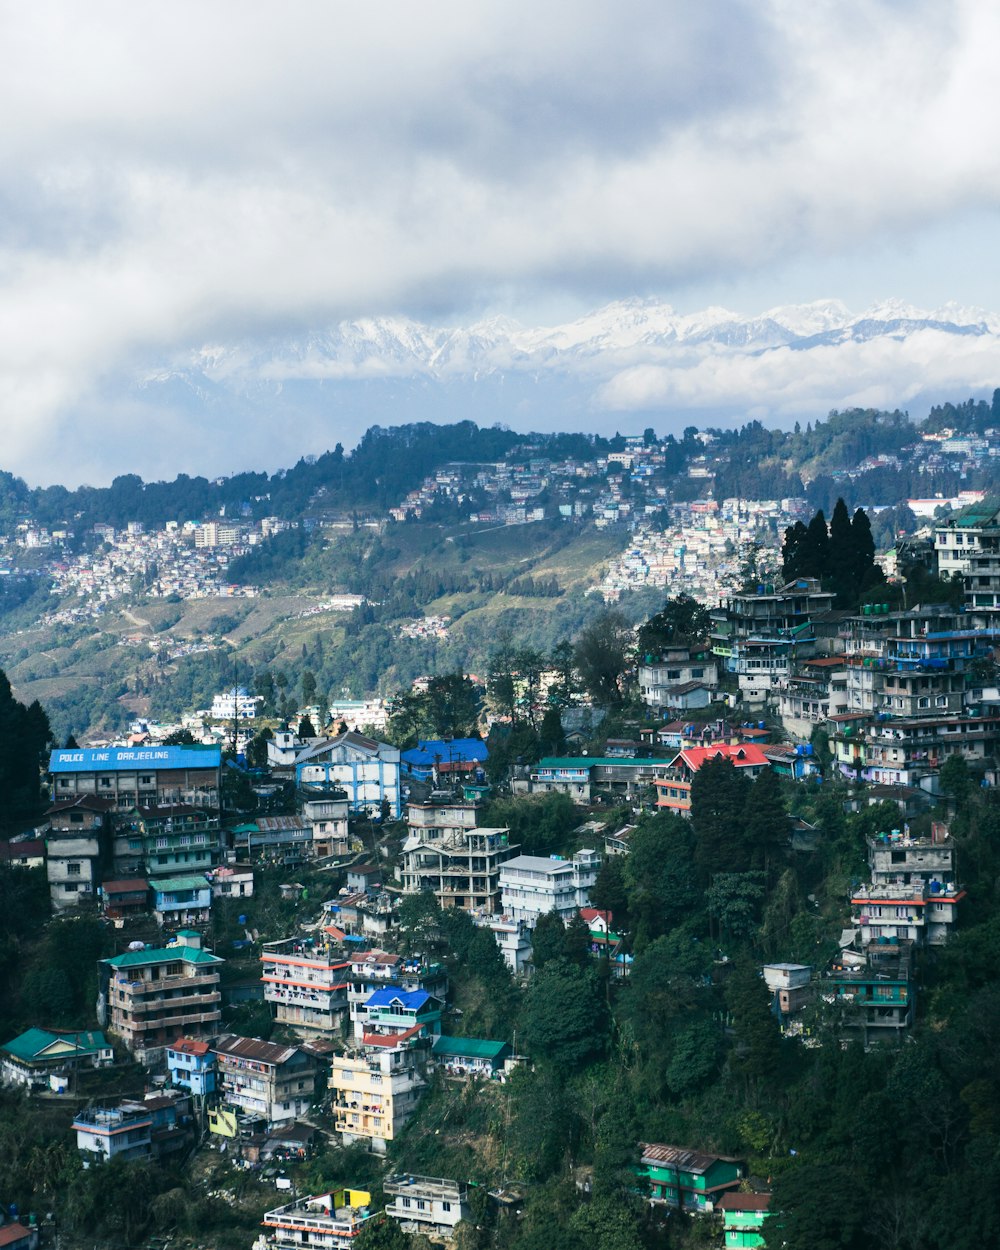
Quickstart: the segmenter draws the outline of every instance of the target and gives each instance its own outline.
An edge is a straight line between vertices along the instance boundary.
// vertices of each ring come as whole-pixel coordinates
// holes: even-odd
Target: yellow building
[[[330,1082],[336,1130],[341,1133],[344,1146],[360,1140],[379,1153],[385,1153],[387,1143],[394,1139],[415,1108],[426,1082],[424,1075],[425,1046],[414,1045],[410,1038],[397,1045],[391,1045],[399,1039],[386,1037],[386,1045],[371,1044],[362,1050],[335,1057]]]

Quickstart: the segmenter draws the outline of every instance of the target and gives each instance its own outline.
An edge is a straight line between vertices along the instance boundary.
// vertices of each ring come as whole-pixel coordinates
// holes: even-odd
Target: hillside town
[[[999,785],[1000,504],[984,500],[936,522],[930,539],[909,549],[906,568],[963,591],[962,600],[891,607],[873,593],[846,609],[816,576],[767,581],[726,592],[694,625],[659,641],[639,630],[631,711],[618,732],[580,742],[562,728],[563,752],[497,766],[490,755],[513,726],[486,709],[479,736],[424,738],[402,748],[383,738],[393,711],[374,701],[308,708],[300,728],[264,724],[261,695],[226,689],[173,740],[155,722],[136,726],[128,741],[52,749],[45,766],[45,823],[0,843],[3,871],[43,873],[54,924],[94,917],[104,935],[85,1030],[41,1014],[0,1045],[0,1073],[6,1084],[66,1109],[66,1133],[85,1169],[119,1160],[190,1166],[214,1153],[294,1194],[264,1213],[257,1246],[291,1246],[304,1226],[315,1244],[345,1250],[372,1218],[448,1243],[473,1219],[471,1176],[371,1170],[324,1194],[303,1189],[295,1169],[335,1144],[397,1163],[407,1158],[407,1126],[441,1087],[502,1089],[545,1064],[538,1027],[469,1035],[469,973],[454,962],[458,943],[525,1000],[559,968],[627,988],[640,973],[643,943],[610,900],[660,819],[705,836],[707,805],[729,788],[771,812],[765,859],[746,847],[708,887],[716,926],[705,983],[724,984],[747,928],[744,911],[774,878],[769,862],[808,864],[830,833],[802,815],[819,794],[861,823],[865,868],[829,906],[841,932],[823,959],[757,958],[748,996],[785,1044],[809,1051],[826,1036],[867,1049],[901,1045],[922,1022],[916,989],[935,954],[961,929],[967,891],[951,825],[961,793]],[[763,1245],[772,1194],[750,1157],[712,1153],[701,1140],[631,1143],[631,1186],[653,1212],[685,1211],[711,1220],[722,1245]],[[793,513],[731,501],[700,516],[716,527],[690,558],[697,568],[718,538],[733,545],[745,526],[793,519]],[[33,1247],[53,1231],[39,1211],[4,1226],[9,1244]],[[570,816],[553,844],[518,816],[555,806]],[[489,1195],[496,1219],[524,1197],[503,1184]],[[592,697],[581,690],[562,710],[568,714]],[[128,1074],[129,1091],[115,1097],[116,1074]],[[238,1027],[249,1009],[258,1030]]]

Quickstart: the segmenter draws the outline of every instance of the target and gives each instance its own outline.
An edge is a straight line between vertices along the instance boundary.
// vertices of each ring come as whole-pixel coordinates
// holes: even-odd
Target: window
[[[66,882],[63,885],[64,892],[69,893],[74,893],[78,891],[78,884]]]
[[[81,875],[81,864],[78,862],[71,862],[67,864],[67,871],[68,875],[76,876]]]
[[[426,1209],[426,1201],[418,1199],[416,1203],[417,1209],[422,1211]]]
[[[403,1197],[402,1202],[403,1206],[409,1208],[411,1205],[411,1199],[407,1197]]]
[[[444,1201],[442,1203],[442,1210],[445,1212],[451,1212],[451,1206],[450,1202]]]
[[[82,812],[70,812],[70,822],[76,824],[83,823],[84,817]]]
[[[101,778],[99,783],[102,788],[110,788],[112,783],[111,778]]]
[[[139,775],[139,784],[144,785],[149,785],[153,784],[153,775]]]

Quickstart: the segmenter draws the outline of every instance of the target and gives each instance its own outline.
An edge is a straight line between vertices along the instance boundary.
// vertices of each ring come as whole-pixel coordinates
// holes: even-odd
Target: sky
[[[361,432],[345,418],[276,433],[263,415],[237,428],[219,405],[201,415],[135,403],[128,386],[159,366],[239,343],[246,351],[347,320],[391,315],[456,326],[501,313],[529,324],[553,324],[628,297],[654,297],[685,313],[720,304],[749,316],[782,304],[837,298],[856,311],[891,298],[932,310],[946,302],[994,310],[1000,237],[1000,76],[995,71],[1000,9],[977,0],[759,0],[693,4],[688,0],[593,0],[331,3],[326,0],[88,3],[35,0],[0,12],[0,303],[0,465],[35,482],[100,483],[132,469],[149,477],[283,464]],[[993,361],[926,363],[916,353],[886,362],[884,387],[875,355],[861,361],[871,394],[898,390],[910,369],[927,367],[930,383],[983,387]],[[785,410],[816,402],[816,383],[785,366]],[[657,402],[701,403],[698,373],[660,387]],[[858,359],[829,367],[821,402],[852,388],[836,370],[858,369]],[[769,412],[767,369],[757,371],[747,409]],[[613,382],[602,390],[627,409],[637,392]]]

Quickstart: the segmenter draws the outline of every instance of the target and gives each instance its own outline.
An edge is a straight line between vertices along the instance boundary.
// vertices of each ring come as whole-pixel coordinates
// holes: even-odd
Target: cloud
[[[381,312],[450,319],[506,301],[599,300],[764,272],[792,257],[823,257],[905,236],[971,205],[995,209],[1000,199],[1000,151],[985,141],[981,120],[1000,112],[1000,84],[989,60],[1000,35],[1000,15],[973,0],[946,5],[827,0],[807,7],[735,0],[723,7],[673,2],[431,3],[212,3],[40,3],[8,7],[0,25],[0,112],[12,122],[0,131],[0,404],[9,466],[37,476],[58,423],[99,393],[103,379],[210,343],[246,344]]]

